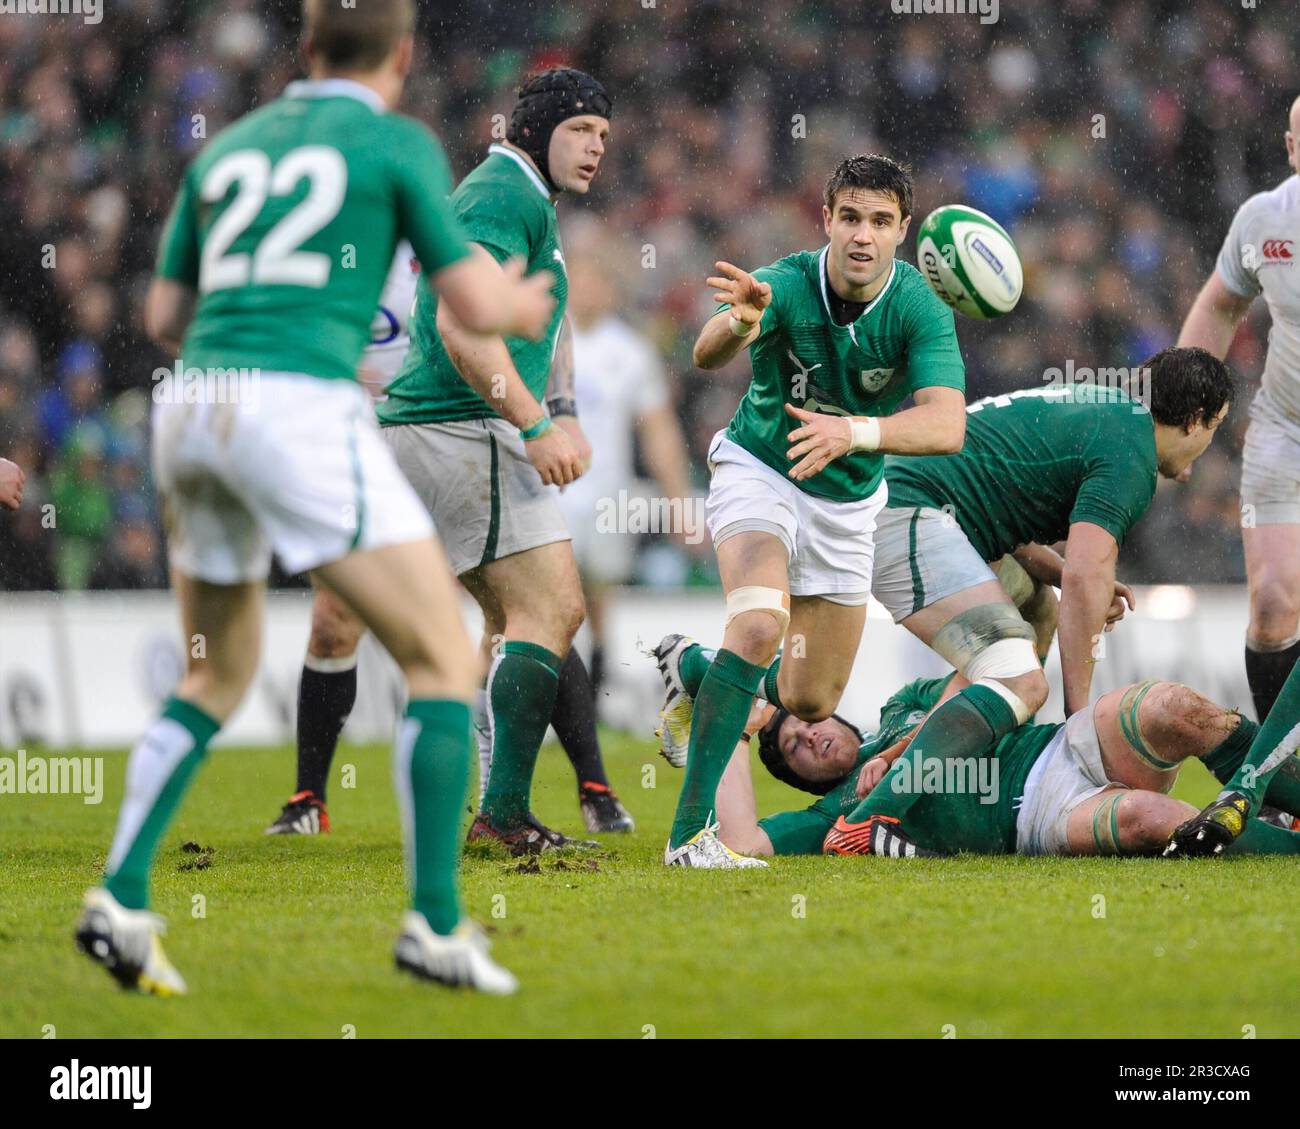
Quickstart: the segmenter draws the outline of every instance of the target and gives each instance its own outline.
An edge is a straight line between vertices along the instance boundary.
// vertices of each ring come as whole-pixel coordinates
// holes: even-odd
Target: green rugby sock
[[[679,666],[679,670],[686,690],[693,698],[698,696],[701,684],[718,652],[714,650],[705,649],[697,644],[690,647],[684,652]],[[781,654],[780,652],[764,673],[760,692],[764,700],[780,709],[783,708],[779,695],[777,684],[781,661]]]
[[[461,918],[456,879],[460,855],[460,815],[467,793],[471,755],[471,712],[468,704],[457,700],[414,699],[409,702],[394,745],[394,781],[400,804],[409,883],[413,909],[422,914],[436,933],[449,934]]]
[[[1241,835],[1225,850],[1224,854],[1300,854],[1300,833],[1287,830],[1257,819],[1249,819]]]
[[[683,654],[679,666],[679,671],[687,693],[693,698],[698,696],[701,685],[717,653],[713,650],[704,648],[696,644],[687,648]]]
[[[779,695],[777,684],[781,663],[781,655],[779,653],[764,675],[762,693],[765,700],[779,709],[783,708]]]
[[[1259,733],[1260,725],[1242,716],[1235,730],[1218,746],[1202,758],[1203,762],[1220,783],[1227,784],[1241,767],[1250,748]],[[1264,802],[1294,815],[1300,815],[1300,756],[1293,755],[1286,759],[1269,782],[1263,796]]]
[[[1271,782],[1283,766],[1295,761],[1296,748],[1300,743],[1300,665],[1292,669],[1265,722],[1261,725],[1245,758],[1221,793],[1240,792],[1249,797],[1252,816],[1257,813]],[[1287,776],[1295,779],[1293,770]]]
[[[133,750],[127,763],[125,792],[106,869],[105,889],[125,908],[141,910],[149,907],[149,878],[159,842],[166,831],[209,744],[221,724],[197,706],[173,696]]]
[[[529,812],[531,784],[539,749],[554,709],[562,658],[538,644],[513,640],[505,642],[489,673],[487,691],[492,743],[491,764],[487,788],[480,808],[493,824],[504,827],[521,820]]]
[[[743,731],[764,674],[764,668],[750,663],[729,650],[721,649],[717,653],[695,696],[690,742],[684,780],[670,837],[670,847],[677,848],[703,829],[715,805],[716,789]]]
[[[929,759],[972,759],[991,754],[1000,740],[1018,727],[1014,712],[1002,696],[989,687],[976,684],[966,687],[935,710],[924,723],[907,749],[891,769],[889,787],[878,787],[872,795],[874,812],[901,819],[923,793],[920,782],[924,780],[925,762]],[[875,792],[884,792],[877,800]]]

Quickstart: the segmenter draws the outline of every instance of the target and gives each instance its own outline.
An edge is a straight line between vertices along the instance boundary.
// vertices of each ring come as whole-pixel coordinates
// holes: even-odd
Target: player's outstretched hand
[[[820,472],[834,459],[848,453],[851,445],[852,432],[848,417],[807,411],[787,403],[785,411],[803,424],[788,434],[789,448],[786,455],[794,464],[788,475],[797,481],[808,479]]]
[[[16,464],[6,459],[0,458],[0,504],[12,510],[17,510],[21,504],[25,482],[25,472]]]
[[[530,462],[537,470],[544,484],[564,486],[580,477],[584,469],[579,451],[565,430],[557,426],[552,426],[538,438],[525,441],[525,450]]]
[[[731,307],[730,316],[752,327],[758,323],[772,298],[771,286],[754,278],[751,274],[728,262],[719,261],[714,264],[720,275],[707,278],[707,285],[714,288],[714,300],[719,303],[729,303]]]
[[[506,336],[515,336],[538,342],[544,337],[555,309],[556,300],[551,291],[555,281],[555,275],[549,270],[540,270],[525,278],[523,274],[525,267],[523,258],[515,257],[503,263],[501,269],[512,292],[514,303],[514,318],[506,332]]]

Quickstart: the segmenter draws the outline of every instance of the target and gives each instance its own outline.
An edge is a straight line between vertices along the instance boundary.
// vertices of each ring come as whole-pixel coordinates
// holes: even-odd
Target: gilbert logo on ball
[[[960,205],[948,205],[935,209],[920,226],[917,238],[917,263],[930,286],[943,301],[958,312],[977,319],[993,319],[1009,313],[1019,301],[1023,287],[1023,269],[1015,246],[1007,232],[989,216],[975,209]]]

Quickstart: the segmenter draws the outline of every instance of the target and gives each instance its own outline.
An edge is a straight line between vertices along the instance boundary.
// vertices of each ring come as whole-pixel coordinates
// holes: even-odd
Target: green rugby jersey
[[[515,366],[530,392],[540,401],[544,399],[553,356],[566,305],[567,284],[556,211],[545,182],[523,157],[502,145],[491,145],[488,156],[458,186],[451,196],[451,205],[469,240],[480,244],[500,262],[517,255],[526,259],[526,275],[547,268],[557,277],[552,291],[558,302],[544,339],[537,342],[507,337],[505,341]],[[422,283],[411,323],[411,345],[404,363],[377,412],[382,426],[489,418],[499,414],[468,385],[450,361],[436,328],[437,298]]]
[[[861,802],[854,792],[860,768],[865,762],[891,746],[901,737],[921,722],[953,675],[938,678],[914,680],[895,693],[883,706],[878,730],[861,746],[855,766],[831,791],[805,810],[781,812],[760,820],[758,825],[767,833],[776,854],[820,854],[824,838],[839,816],[851,813]]]
[[[1000,740],[993,752],[991,762],[997,765],[996,790],[990,803],[983,802],[984,796],[966,791],[922,791],[904,818],[901,829],[919,846],[943,853],[1014,854],[1016,846],[1016,824],[1026,782],[1035,761],[1064,726],[1060,724],[1032,725],[1025,724]],[[877,786],[877,790],[867,797],[848,817],[851,822],[863,822],[874,813],[873,796],[892,787],[891,778],[903,763],[902,757]],[[963,788],[975,783],[966,772],[955,778]]]
[[[726,436],[785,477],[793,465],[788,458],[788,433],[802,425],[783,410],[787,401],[806,410],[853,416],[888,416],[917,389],[933,386],[965,389],[965,373],[956,335],[953,312],[935,295],[916,268],[896,259],[885,287],[853,323],[836,325],[828,301],[825,263],[830,247],[799,252],[753,272],[754,277],[772,285],[772,299],[760,323],[760,334],[749,347],[752,375],[750,386],[728,427]],[[795,485],[811,495],[841,502],[862,500],[874,493],[882,480],[883,456],[873,452],[854,452],[834,460],[820,473]]]
[[[1000,741],[994,752],[998,762],[998,787],[993,804],[981,803],[978,794],[924,793],[912,805],[903,828],[919,846],[947,853],[1007,854],[1015,852],[1017,816],[1026,781],[1035,762],[1062,725],[1023,725]],[[823,838],[842,814],[854,822],[864,822],[875,810],[870,796],[860,801],[855,793],[859,768],[921,722],[938,699],[952,675],[912,682],[902,688],[882,707],[880,730],[862,746],[855,768],[828,794],[806,810],[779,813],[758,821],[778,854],[821,854]],[[901,760],[883,778],[872,795],[891,787],[891,777]]]
[[[379,96],[363,85],[342,78],[291,83],[282,97],[222,130],[186,170],[161,242],[156,274],[196,288],[199,298],[179,358],[189,368],[244,368],[301,373],[327,379],[355,379],[357,364],[370,338],[370,327],[399,239],[408,238],[424,271],[433,273],[469,254],[448,202],[451,172],[441,146],[429,130],[413,119],[387,112]]]
[[[1051,544],[1066,537],[1071,523],[1085,520],[1109,531],[1119,544],[1147,509],[1155,493],[1158,471],[1153,420],[1147,407],[1114,389],[1083,383],[1075,386],[1029,389],[979,400],[969,406],[964,450],[952,455],[887,458],[886,469],[890,507],[946,507],[983,559],[992,561],[1028,542]]]

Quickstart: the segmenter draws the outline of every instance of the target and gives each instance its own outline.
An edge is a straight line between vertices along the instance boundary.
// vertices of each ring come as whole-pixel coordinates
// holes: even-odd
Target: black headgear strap
[[[529,78],[520,88],[506,139],[529,155],[553,189],[555,185],[549,169],[549,145],[554,129],[566,119],[592,113],[607,119],[611,116],[612,103],[602,84],[588,74],[572,68],[556,68],[541,72]]]

